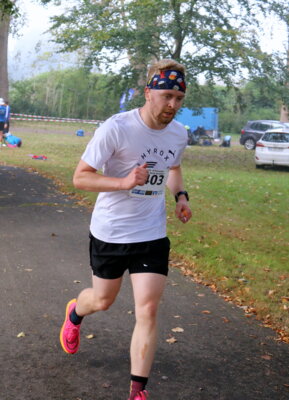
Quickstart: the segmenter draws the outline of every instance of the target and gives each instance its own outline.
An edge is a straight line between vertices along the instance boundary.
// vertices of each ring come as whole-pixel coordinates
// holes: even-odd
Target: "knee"
[[[158,305],[152,302],[150,302],[140,306],[136,306],[136,320],[146,321],[154,322],[156,320],[157,316],[158,309]]]
[[[96,298],[93,304],[93,312],[101,311],[105,311],[108,310],[113,303],[114,301],[114,299],[108,298],[98,298],[97,300]]]

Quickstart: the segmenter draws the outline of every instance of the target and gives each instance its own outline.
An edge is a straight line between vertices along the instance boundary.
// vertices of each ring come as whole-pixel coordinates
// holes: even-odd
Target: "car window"
[[[289,143],[289,134],[287,133],[265,133],[262,139],[263,141],[281,143]]]
[[[284,125],[276,123],[272,123],[272,129],[274,129],[283,128],[284,126]]]
[[[265,131],[271,128],[271,125],[267,124],[260,124],[261,126],[260,125],[260,130]]]
[[[251,125],[251,129],[256,130],[260,130],[260,123],[252,123]]]

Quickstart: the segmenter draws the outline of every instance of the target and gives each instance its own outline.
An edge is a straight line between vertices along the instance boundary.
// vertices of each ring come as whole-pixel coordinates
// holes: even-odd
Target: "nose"
[[[173,109],[177,109],[178,108],[177,103],[177,99],[173,98],[171,98],[168,103],[168,106]]]

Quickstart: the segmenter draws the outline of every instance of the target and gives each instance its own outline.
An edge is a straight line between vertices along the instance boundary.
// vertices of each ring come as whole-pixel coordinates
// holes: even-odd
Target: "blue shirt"
[[[10,107],[8,105],[8,107],[4,105],[1,105],[0,108],[0,122],[2,122],[7,123],[9,119],[10,109],[9,111]]]

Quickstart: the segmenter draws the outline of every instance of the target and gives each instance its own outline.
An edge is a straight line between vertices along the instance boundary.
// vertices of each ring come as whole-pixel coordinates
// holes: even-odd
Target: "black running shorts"
[[[170,242],[167,237],[151,241],[123,244],[108,243],[97,239],[90,233],[90,264],[94,275],[104,279],[116,279],[122,277],[125,271],[128,269],[130,274],[135,273],[148,273],[146,272],[161,274],[167,276],[168,272],[168,265],[170,246]]]

